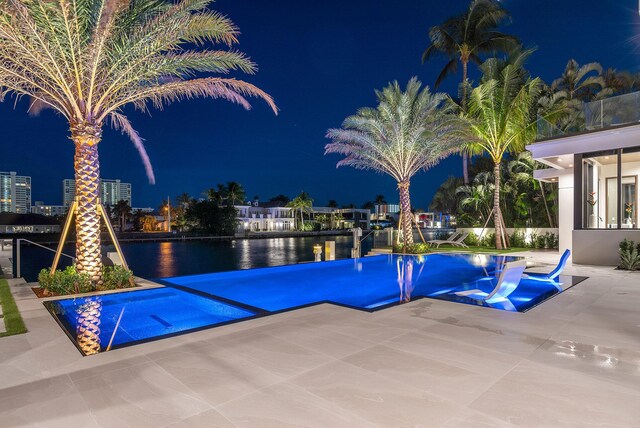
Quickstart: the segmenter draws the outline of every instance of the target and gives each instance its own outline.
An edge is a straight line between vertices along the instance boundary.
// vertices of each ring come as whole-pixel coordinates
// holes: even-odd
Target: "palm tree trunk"
[[[100,285],[102,281],[101,243],[100,236],[100,216],[98,211],[99,195],[99,181],[100,177],[99,170],[98,145],[101,139],[101,131],[99,127],[85,124],[81,124],[71,127],[72,140],[75,144],[74,168],[75,168],[77,210],[76,215],[76,269],[80,272],[88,273],[94,285]]]
[[[502,231],[503,233],[502,219],[500,207],[500,162],[496,162],[494,165],[494,179],[495,183],[494,194],[494,215],[495,235],[496,249],[499,250],[503,248]]]
[[[544,188],[544,182],[540,182],[541,194],[545,208],[548,219],[550,229],[554,227],[554,225],[551,214],[550,213],[546,199],[546,196]]]
[[[77,311],[78,315],[76,334],[76,338],[78,346],[85,355],[92,355],[100,352],[101,348],[100,332],[101,314],[102,305],[99,296],[92,298],[87,298],[87,302],[80,306]]]
[[[463,83],[462,94],[461,105],[463,112],[466,112],[467,85],[468,73],[468,59],[462,59],[463,73]],[[463,168],[463,179],[464,185],[469,185],[469,179],[468,166],[469,160],[468,153],[465,151],[462,152]]]
[[[403,238],[403,243],[405,247],[414,243],[413,238],[411,215],[412,216],[411,210],[410,193],[409,191],[410,181],[401,181],[398,185],[401,208],[400,221],[400,229],[402,230]]]

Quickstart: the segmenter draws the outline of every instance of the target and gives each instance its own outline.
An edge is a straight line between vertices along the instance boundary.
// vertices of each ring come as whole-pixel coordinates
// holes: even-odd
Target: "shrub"
[[[132,276],[132,272],[120,266],[106,267],[103,268],[103,284],[99,287],[95,287],[92,282],[90,276],[86,273],[81,273],[77,272],[74,266],[70,266],[63,270],[56,270],[53,275],[50,275],[50,269],[42,269],[38,276],[38,281],[41,287],[45,289],[48,293],[54,293],[59,295],[84,293],[99,290],[97,291],[125,288],[130,286],[129,280]]]
[[[620,252],[620,260],[621,260],[619,268],[625,270],[637,270],[640,266],[640,254],[637,248],[633,247],[629,252],[629,250]]]
[[[405,248],[404,244],[398,244],[394,245],[393,250],[394,253],[409,254],[422,254],[430,252],[428,244],[424,243],[415,243],[412,245],[407,245]]]
[[[519,231],[516,230],[509,238],[510,244],[513,247],[527,247],[527,245],[525,241],[525,236],[523,232]]]
[[[634,241],[629,240],[625,239],[619,244],[619,248],[620,262],[619,269],[628,270],[637,270],[640,266],[640,242],[636,247]]]
[[[489,233],[485,235],[479,240],[479,244],[480,246],[489,247],[494,247],[495,245],[495,233]]]
[[[59,294],[74,294],[87,292],[93,290],[93,286],[90,277],[87,273],[78,273],[74,266],[69,266],[63,270],[56,270],[52,276],[50,273],[50,269],[42,269],[38,276],[39,285],[48,292]]]
[[[552,232],[548,232],[544,234],[545,240],[545,244],[544,248],[555,249],[559,248],[558,247],[558,236]]]
[[[103,285],[99,288],[102,290],[109,290],[126,288],[130,287],[130,279],[133,275],[131,271],[121,266],[110,266],[103,268]]]
[[[465,238],[464,243],[469,246],[478,246],[480,242],[477,234],[473,232],[470,232],[468,236]]]

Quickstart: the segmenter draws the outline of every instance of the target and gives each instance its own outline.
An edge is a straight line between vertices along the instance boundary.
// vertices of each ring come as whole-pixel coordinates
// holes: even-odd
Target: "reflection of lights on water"
[[[174,254],[174,247],[172,242],[161,242],[159,245],[159,272],[161,277],[168,277],[175,276],[176,272],[176,262]]]
[[[473,266],[478,267],[486,267],[489,263],[489,256],[484,254],[475,254],[472,258],[472,262]]]

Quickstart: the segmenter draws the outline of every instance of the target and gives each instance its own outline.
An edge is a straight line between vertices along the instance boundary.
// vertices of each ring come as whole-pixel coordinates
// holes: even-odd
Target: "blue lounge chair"
[[[492,291],[488,293],[478,289],[467,290],[454,293],[458,296],[473,298],[473,299],[486,301],[488,303],[493,303],[505,300],[518,286],[522,277],[526,264],[525,259],[506,263],[500,274]],[[486,277],[478,281],[494,281],[496,277]]]
[[[562,255],[558,264],[550,273],[546,274],[537,273],[523,274],[523,278],[531,280],[542,281],[556,282],[557,277],[561,274],[571,254],[571,250],[566,249]]]

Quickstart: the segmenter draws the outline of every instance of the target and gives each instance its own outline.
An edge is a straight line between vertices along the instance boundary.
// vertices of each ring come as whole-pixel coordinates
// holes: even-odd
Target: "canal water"
[[[341,236],[327,237],[314,237],[251,239],[239,239],[231,241],[179,241],[122,243],[122,249],[130,267],[137,276],[150,279],[274,266],[314,261],[313,246],[317,244],[323,245],[326,240],[336,240],[336,259],[349,258],[353,240],[351,236]],[[37,247],[22,246],[21,274],[29,282],[36,281],[38,272],[43,268],[52,266],[53,253]],[[374,240],[367,237],[362,243],[362,255],[366,254],[371,248]],[[68,266],[72,260],[62,256],[60,267]],[[74,247],[69,244],[65,249],[65,253],[74,255]],[[107,245],[105,251],[115,251],[114,247]]]

